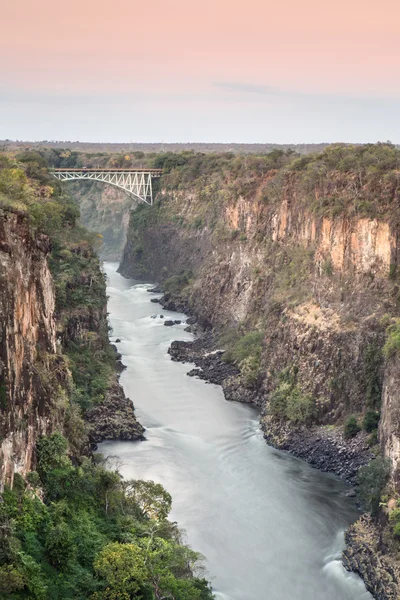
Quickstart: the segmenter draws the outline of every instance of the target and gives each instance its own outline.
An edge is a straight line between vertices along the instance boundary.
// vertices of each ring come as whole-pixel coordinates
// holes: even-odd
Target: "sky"
[[[123,142],[213,142],[283,143],[400,141],[400,0],[141,0],[69,0],[65,2],[50,0],[15,0],[2,3],[0,21],[0,139]]]

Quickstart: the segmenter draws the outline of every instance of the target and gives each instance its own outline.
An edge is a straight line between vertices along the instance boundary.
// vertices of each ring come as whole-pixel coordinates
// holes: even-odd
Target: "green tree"
[[[356,417],[352,415],[347,420],[344,426],[344,435],[346,439],[349,439],[355,436],[361,429],[357,421]]]
[[[166,519],[171,509],[172,498],[162,485],[153,481],[134,480],[132,481],[127,481],[124,485],[127,498],[134,502],[148,518],[159,520]]]
[[[93,600],[114,597],[110,595],[110,592],[117,592],[123,594],[122,598],[128,598],[136,597],[136,595],[146,583],[148,576],[148,571],[145,560],[145,554],[142,548],[135,544],[123,544],[116,542],[105,546],[96,559],[94,563],[94,568],[97,575],[105,580],[107,586],[106,595],[102,592],[94,593]]]
[[[50,470],[69,465],[70,462],[67,456],[68,444],[67,440],[58,431],[49,436],[40,438],[37,443],[38,467],[38,472],[42,480]]]
[[[76,546],[74,543],[72,536],[66,523],[58,522],[57,524],[50,527],[46,533],[45,546],[48,562],[61,571],[66,569],[69,563],[74,557],[76,553]]]
[[[390,462],[386,459],[378,457],[379,458],[374,459],[367,465],[363,467],[359,470],[358,476],[359,496],[366,509],[373,515],[376,515],[379,509],[380,497],[389,476],[390,468]]]

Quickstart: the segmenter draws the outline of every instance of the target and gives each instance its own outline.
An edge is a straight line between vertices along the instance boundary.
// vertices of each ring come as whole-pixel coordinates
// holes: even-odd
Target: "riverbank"
[[[260,420],[264,437],[268,445],[287,452],[305,461],[320,471],[329,472],[343,479],[351,486],[356,486],[358,470],[375,457],[368,443],[368,435],[362,430],[354,438],[346,439],[342,430],[336,427],[317,426],[307,427],[297,427],[271,419],[263,409]],[[345,536],[346,546],[341,557],[342,563],[347,570],[358,574],[364,582],[368,590],[376,600],[398,600],[400,573],[398,566],[383,540],[384,525],[373,521],[369,515],[365,514],[347,529]],[[252,404],[262,408],[265,404],[265,399],[259,391],[246,389],[240,382],[240,371],[233,365],[223,361],[224,350],[219,349],[217,337],[212,331],[205,331],[192,315],[188,329],[198,335],[193,341],[173,341],[168,349],[168,353],[173,361],[196,364],[186,375],[221,386],[226,400]],[[170,295],[165,303],[163,297],[159,301],[161,306],[174,309],[175,304]],[[350,488],[346,495],[356,497],[356,489]],[[180,298],[178,307],[184,310],[184,303]]]
[[[368,437],[364,431],[353,438],[347,440],[340,429],[325,426],[295,427],[286,423],[278,423],[263,412],[261,414],[261,424],[266,442],[276,449],[287,451],[322,471],[332,473],[344,479],[348,483],[354,486],[359,468],[369,462],[374,456],[367,442]],[[265,399],[261,391],[249,389],[240,384],[240,371],[233,365],[223,361],[223,350],[219,349],[215,335],[209,331],[201,333],[193,342],[173,341],[168,351],[172,360],[187,363],[194,363],[196,368],[190,370],[187,374],[221,386],[226,400],[249,403],[262,408],[265,403]],[[165,309],[165,302],[161,299],[160,303]],[[168,299],[168,306],[175,306]]]
[[[134,400],[138,419],[146,428],[146,443],[106,442],[98,447],[104,455],[115,457],[126,479],[151,479],[164,485],[174,499],[172,517],[186,530],[188,543],[208,558],[207,566],[217,598],[228,600],[260,600],[268,590],[269,600],[319,598],[326,600],[366,600],[369,596],[359,578],[346,572],[338,562],[343,546],[343,532],[357,516],[353,498],[346,497],[347,488],[342,481],[312,469],[304,462],[265,445],[259,423],[259,411],[249,404],[225,401],[221,387],[186,375],[189,369],[197,367],[172,360],[167,352],[174,338],[186,342],[193,341],[193,333],[187,332],[186,315],[158,309],[165,319],[152,318],[155,307],[147,290],[149,285],[124,279],[105,265],[108,277],[109,315],[113,337],[126,367],[120,379],[126,394]],[[183,322],[170,327],[162,325],[166,319]]]

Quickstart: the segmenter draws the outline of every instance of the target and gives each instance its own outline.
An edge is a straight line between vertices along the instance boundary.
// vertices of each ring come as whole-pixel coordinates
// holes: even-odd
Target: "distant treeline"
[[[131,143],[99,143],[72,141],[51,141],[45,140],[37,142],[6,140],[0,140],[0,147],[8,150],[40,148],[56,148],[90,152],[106,152],[110,153],[119,152],[141,152],[148,153],[171,152],[178,153],[184,151],[192,151],[206,153],[213,153],[230,152],[236,154],[263,154],[268,153],[275,149],[284,150],[292,150],[298,153],[303,154],[314,153],[323,151],[330,143],[308,144],[279,144],[267,143],[263,144],[259,143],[254,144],[240,143]]]

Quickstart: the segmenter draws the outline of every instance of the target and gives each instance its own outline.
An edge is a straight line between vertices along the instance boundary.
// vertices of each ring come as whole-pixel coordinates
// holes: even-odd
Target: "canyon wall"
[[[320,469],[336,473],[355,485],[360,468],[381,455],[370,472],[377,474],[366,486],[370,511],[374,507],[374,518],[365,515],[348,531],[344,565],[361,575],[376,599],[393,600],[400,595],[400,568],[398,563],[400,486],[400,386],[399,375],[400,333],[399,223],[400,211],[400,156],[391,146],[377,145],[355,150],[329,149],[319,156],[296,160],[292,165],[271,165],[268,158],[257,160],[195,157],[164,175],[154,208],[141,207],[132,213],[120,271],[124,276],[161,282],[165,289],[164,307],[186,310],[203,330],[212,331],[213,348],[221,348],[240,371],[238,375],[224,375],[223,361],[218,356],[210,363],[210,345],[199,352],[175,341],[170,353],[174,359],[195,362],[202,378],[222,384],[226,399],[255,402],[261,409],[261,423],[267,443],[301,457]],[[390,463],[390,479],[385,488],[385,459]]]
[[[31,234],[25,215],[3,210],[0,216],[0,378],[1,411],[0,415],[0,454],[1,468],[0,481],[13,481],[14,471],[25,475],[32,465],[34,448],[38,436],[48,434],[58,426],[64,408],[60,399],[49,385],[51,374],[57,367],[58,359],[56,345],[56,334],[54,316],[55,300],[52,280],[47,261],[49,242],[48,237]]]
[[[261,330],[264,335],[260,392],[265,401],[278,384],[278,375],[286,368],[296,367],[298,383],[304,391],[312,395],[316,402],[316,423],[340,423],[348,415],[379,407],[384,370],[382,351],[387,323],[398,314],[398,287],[395,276],[399,250],[397,229],[383,220],[343,214],[336,216],[316,215],[290,183],[284,186],[278,202],[266,202],[263,192],[268,175],[255,184],[251,195],[211,201],[191,185],[186,191],[163,189],[154,208],[141,208],[133,214],[120,271],[127,276],[161,281],[182,272],[193,273],[191,284],[185,291],[188,308],[204,326],[220,330],[242,327]]]

